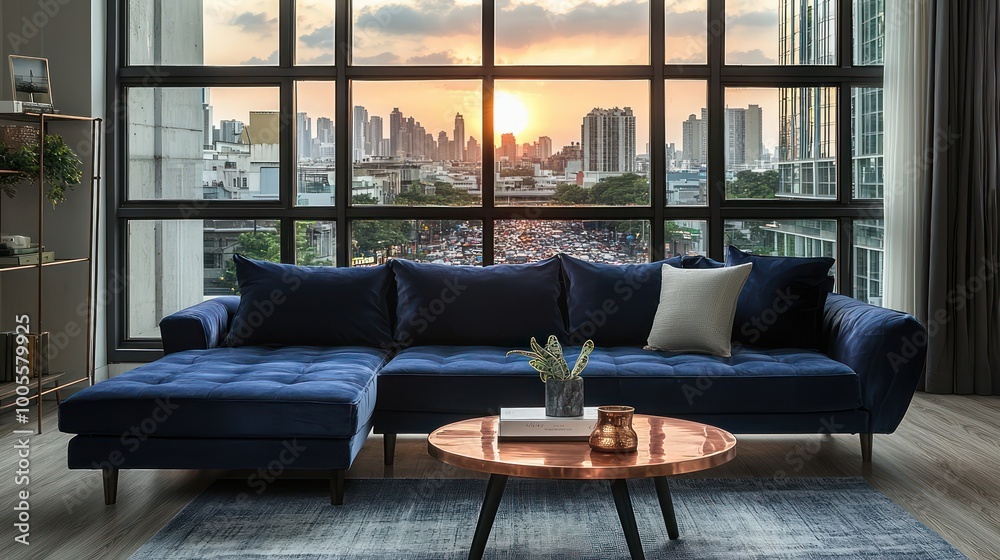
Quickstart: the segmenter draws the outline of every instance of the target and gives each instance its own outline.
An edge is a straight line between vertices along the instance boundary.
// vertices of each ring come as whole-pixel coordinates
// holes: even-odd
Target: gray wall
[[[104,111],[104,75],[105,7],[104,2],[85,0],[1,0],[0,5],[0,55],[0,99],[11,99],[8,56],[14,54],[49,58],[53,102],[63,113],[101,117]],[[53,369],[82,372],[86,363],[86,334],[76,334],[78,329],[85,333],[87,290],[86,265],[68,265],[46,269],[41,324],[63,348],[51,353]],[[55,208],[46,207],[44,237],[46,249],[55,250],[58,258],[87,256],[92,248],[87,242],[89,189],[84,186],[69,194],[69,200]],[[0,273],[0,328],[11,329],[15,314],[29,312],[34,326],[38,325],[34,304],[37,291],[37,275],[33,272]],[[37,200],[33,195],[0,201],[0,227],[6,233],[26,232],[37,239]],[[83,126],[54,126],[50,131],[62,134],[85,162],[93,152]],[[97,327],[94,331],[99,375],[104,375],[106,360],[102,295],[96,305]],[[99,286],[103,284],[103,256],[99,256],[97,271]],[[37,193],[36,187],[28,187],[22,194]],[[103,253],[103,241],[95,240],[97,248]],[[98,232],[103,233],[103,224],[98,224]],[[100,201],[103,205],[103,184]]]

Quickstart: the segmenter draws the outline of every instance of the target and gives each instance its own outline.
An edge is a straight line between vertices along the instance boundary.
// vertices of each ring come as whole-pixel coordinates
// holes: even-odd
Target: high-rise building
[[[202,96],[203,100],[202,106],[203,110],[202,128],[203,132],[203,147],[206,149],[212,149],[214,138],[213,129],[214,125],[213,112],[213,108],[210,102],[210,94],[208,89],[204,87]]]
[[[352,130],[352,141],[351,148],[353,161],[363,161],[368,154],[365,152],[366,140],[365,132],[368,125],[368,113],[365,107],[361,106],[355,106],[353,111]]]
[[[836,88],[824,87],[803,87],[799,88],[781,88],[780,93],[780,112],[779,159],[778,168],[780,176],[778,196],[808,199],[833,199],[837,197],[836,166],[837,122],[836,117]]]
[[[466,160],[470,162],[480,162],[482,157],[481,148],[475,138],[470,136],[466,146]]]
[[[857,30],[854,39],[854,64],[859,65],[879,65],[884,63],[885,17],[885,0],[854,0],[854,23]]]
[[[633,172],[636,158],[636,119],[630,106],[622,109],[616,107],[611,109],[595,108],[584,117],[581,129],[581,139],[583,150],[583,170],[602,172]]]
[[[537,144],[525,143],[521,147],[520,153],[522,159],[530,161],[536,157],[536,150]]]
[[[726,168],[741,167],[746,164],[746,109],[740,108],[726,108],[724,116],[725,128],[726,133],[725,140]]]
[[[383,117],[372,115],[369,120],[369,131],[370,131],[368,143],[370,146],[370,155],[377,156],[382,156],[387,154],[382,153],[383,127]]]
[[[750,104],[746,111],[744,136],[745,156],[745,161],[747,165],[754,167],[761,161],[764,153],[763,134],[763,115],[762,108],[756,104]]]
[[[513,133],[503,133],[501,137],[501,145],[500,149],[497,153],[497,159],[499,162],[502,158],[506,157],[508,161],[513,162],[518,161],[517,153],[518,149],[516,139]]]
[[[446,131],[442,130],[438,135],[437,145],[438,159],[442,161],[452,159],[451,155],[448,150],[449,142]]]
[[[837,38],[837,13],[838,3],[834,0],[781,0],[779,18],[779,65],[831,65],[837,62],[836,44]]]
[[[552,155],[552,139],[547,136],[541,136],[538,140],[538,144],[537,157],[543,161],[547,161]]]
[[[403,141],[403,124],[404,118],[401,112],[398,108],[394,108],[390,115],[390,133],[389,137],[390,143],[390,154],[385,154],[394,157],[398,157],[403,149],[402,145]]]
[[[244,125],[243,121],[233,120],[222,120],[220,123],[218,138],[219,142],[230,143],[237,143],[242,133]]]
[[[296,122],[296,130],[298,155],[299,159],[312,157],[312,120],[305,112],[298,112]]]
[[[704,140],[707,130],[707,123],[694,114],[691,114],[682,124],[682,159],[696,166],[702,165],[706,163],[706,154],[705,152],[706,144]]]
[[[458,112],[455,117],[454,132],[453,136],[454,140],[454,154],[453,158],[457,161],[465,161],[465,145],[462,140],[465,138],[465,128],[464,117]]]
[[[837,196],[836,150],[837,136],[837,120],[836,87],[780,88],[780,136],[776,154],[780,176],[778,197],[834,200]],[[833,0],[780,0],[779,64],[837,64],[836,36],[838,2]],[[881,88],[853,88],[850,92],[852,123],[840,123],[842,133],[851,125],[853,153],[851,158],[854,196],[860,198],[880,198],[883,193],[883,97]],[[854,262],[854,297],[876,304],[881,304],[884,224],[881,220],[855,220],[853,234],[855,241],[852,257]],[[884,58],[885,0],[853,0],[854,24],[854,63],[860,65],[882,64]],[[836,238],[836,230],[825,231],[820,235],[798,231],[791,225],[783,224],[773,232],[776,244],[786,242],[807,248],[796,253],[808,257],[820,240],[826,252],[831,251]],[[853,185],[839,185],[844,190]]]
[[[316,139],[321,143],[329,143],[331,144],[335,142],[335,128],[332,119],[325,117],[320,117],[316,119],[315,130]]]
[[[423,133],[418,137],[416,133],[417,129],[417,123],[413,117],[408,117],[404,119],[401,137],[401,151],[405,157],[409,157],[414,156],[418,142],[423,142]]]

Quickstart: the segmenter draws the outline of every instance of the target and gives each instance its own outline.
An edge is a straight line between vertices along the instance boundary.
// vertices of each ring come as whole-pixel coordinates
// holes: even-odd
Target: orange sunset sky
[[[649,64],[649,5],[647,0],[497,0],[497,64]],[[479,0],[355,0],[353,4],[353,64],[478,64],[481,60],[481,6]],[[595,107],[631,106],[637,117],[637,151],[644,154],[649,140],[649,89],[647,81],[538,82],[497,80],[496,133],[515,132],[519,143],[535,141],[541,135],[551,136],[555,149],[579,139],[582,117]],[[387,120],[393,106],[420,121],[435,137],[443,129],[451,139],[455,112],[465,115],[466,135],[481,141],[481,83],[475,80],[439,82],[354,82],[352,102]],[[205,0],[205,63],[212,65],[276,64],[278,37],[278,0]],[[777,57],[777,0],[729,0],[727,7],[727,62],[733,64],[773,64]],[[666,60],[671,64],[704,63],[707,39],[706,0],[666,0]],[[331,64],[336,41],[333,35],[334,0],[297,0],[298,64]],[[225,119],[247,120],[250,110],[277,110],[278,90],[265,88],[212,88],[211,95],[215,122]],[[672,81],[667,84],[666,139],[681,148],[681,122],[706,105],[706,82]],[[778,141],[777,89],[727,91],[727,105],[737,108],[755,102],[764,108],[764,146],[773,151]],[[313,118],[334,116],[333,83],[310,83],[299,86],[298,108]]]

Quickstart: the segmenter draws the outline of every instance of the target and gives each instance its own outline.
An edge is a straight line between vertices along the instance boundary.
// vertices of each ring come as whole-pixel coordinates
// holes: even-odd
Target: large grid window
[[[159,348],[157,324],[161,317],[209,298],[238,293],[230,261],[234,252],[274,261],[320,266],[372,266],[393,258],[450,264],[483,265],[530,262],[561,252],[598,262],[631,263],[695,253],[722,260],[727,243],[762,254],[836,257],[837,289],[873,303],[882,301],[882,59],[884,0],[448,0],[114,0],[109,11],[109,54],[110,176],[109,277],[124,279],[125,286],[110,303],[109,350],[114,361],[155,359]]]

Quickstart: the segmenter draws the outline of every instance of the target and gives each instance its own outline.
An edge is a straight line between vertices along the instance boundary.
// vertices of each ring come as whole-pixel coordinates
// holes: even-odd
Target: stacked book
[[[598,419],[597,407],[585,407],[583,416],[576,417],[557,417],[545,416],[545,408],[501,408],[498,435],[499,440],[544,441],[587,441],[595,428]]]
[[[32,244],[30,247],[18,248],[0,248],[0,267],[10,267],[43,264],[55,261],[55,255],[54,251],[45,251],[36,244]]]
[[[0,383],[13,382],[16,378],[16,372],[19,365],[24,365],[23,359],[19,364],[17,360],[17,338],[20,333],[12,332],[0,332]],[[30,377],[36,378],[40,375],[47,375],[49,371],[49,332],[27,335],[28,349],[27,359],[34,360],[34,367]]]

